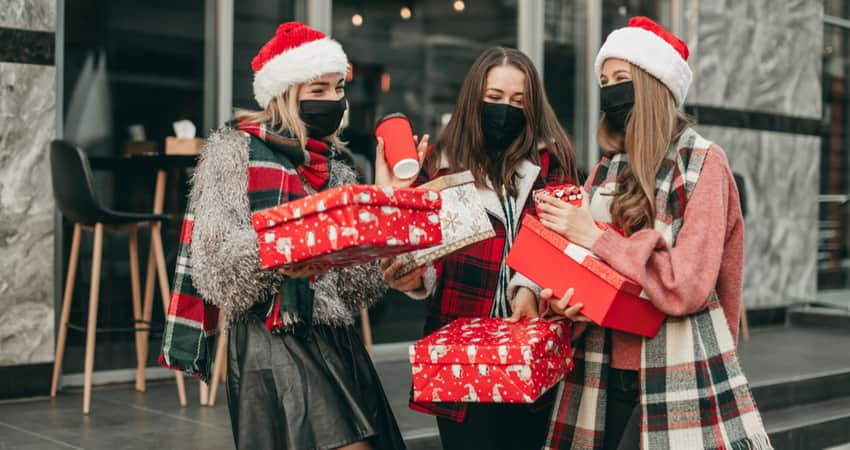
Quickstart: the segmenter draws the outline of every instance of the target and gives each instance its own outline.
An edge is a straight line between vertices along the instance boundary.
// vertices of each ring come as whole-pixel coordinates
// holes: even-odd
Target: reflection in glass
[[[850,130],[850,78],[848,74],[850,63],[850,50],[847,45],[850,40],[850,30],[825,23],[824,28],[823,57],[823,120],[827,127],[822,142],[820,181],[820,195],[836,196],[829,201],[820,201],[818,247],[818,289],[840,289],[850,287],[847,272],[850,267],[850,207],[842,197],[850,193],[850,146],[848,140],[848,130]],[[846,15],[847,11],[835,9],[830,13]]]

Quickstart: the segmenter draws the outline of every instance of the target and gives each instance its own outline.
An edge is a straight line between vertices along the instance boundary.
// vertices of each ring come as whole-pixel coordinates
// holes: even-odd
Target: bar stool
[[[104,232],[118,232],[127,231],[129,235],[129,250],[134,326],[126,331],[134,331],[137,357],[137,391],[139,387],[139,376],[142,377],[142,390],[147,351],[146,337],[150,329],[150,314],[143,314],[140,288],[137,233],[139,227],[156,226],[168,218],[160,214],[117,212],[101,206],[94,194],[91,171],[88,161],[81,149],[66,141],[54,140],[50,145],[51,176],[56,204],[63,215],[75,224],[68,270],[65,285],[51,389],[51,397],[55,397],[61,372],[68,328],[82,331],[83,327],[70,324],[69,319],[78,260],[82,230],[94,231],[94,239],[88,317],[85,328],[86,341],[84,371],[83,414],[89,414],[90,406],[96,331],[123,331],[123,329],[97,329],[97,319],[103,236]],[[168,308],[168,282],[164,265],[164,257],[157,257],[157,262],[164,309]],[[184,381],[182,373],[175,372],[180,406],[186,405]]]

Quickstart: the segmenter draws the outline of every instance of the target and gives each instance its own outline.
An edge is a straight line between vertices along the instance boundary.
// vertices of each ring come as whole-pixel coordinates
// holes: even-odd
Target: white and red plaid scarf
[[[641,449],[768,449],[772,447],[737,356],[736,347],[716,293],[712,292],[707,310],[684,317],[668,317],[657,336],[643,339],[640,374]],[[606,329],[591,324],[576,347],[575,369],[561,386],[545,448],[550,449],[601,449],[604,441],[606,393],[610,363],[610,332]],[[686,204],[695,187],[711,144],[689,128],[670,148],[656,178],[656,218],[654,228],[673,246],[682,223]],[[601,198],[601,193],[615,193],[627,161],[624,153],[604,156],[592,184],[591,199]]]

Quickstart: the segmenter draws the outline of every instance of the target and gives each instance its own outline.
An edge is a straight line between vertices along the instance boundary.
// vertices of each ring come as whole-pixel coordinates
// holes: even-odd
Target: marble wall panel
[[[823,29],[823,8],[820,0],[700,0],[696,5],[690,0],[686,6],[686,27],[698,26],[696,35],[691,29],[684,31],[689,43],[695,50],[691,63],[695,76],[689,103],[735,109],[754,110],[785,115],[815,118],[821,117],[821,76]]]
[[[56,0],[0,0],[0,27],[5,27],[43,31],[54,31],[56,22]]]
[[[744,300],[748,307],[779,307],[807,298],[813,298],[816,290],[817,264],[818,205],[817,200],[819,180],[820,138],[808,136],[711,126],[697,126],[699,132],[725,149],[732,171],[744,176],[747,192],[748,214],[745,220],[746,228],[744,290]]]
[[[0,192],[0,259],[0,365],[47,362],[53,359],[54,306],[53,296],[53,198],[51,189],[47,145],[54,135],[55,107],[55,68],[51,66],[5,63],[0,63]]]

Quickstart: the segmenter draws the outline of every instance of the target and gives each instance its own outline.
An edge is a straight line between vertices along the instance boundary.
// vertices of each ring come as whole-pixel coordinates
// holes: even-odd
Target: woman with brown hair
[[[575,159],[571,144],[547,100],[540,78],[528,57],[516,49],[496,47],[484,51],[471,66],[463,82],[452,117],[425,161],[424,179],[469,169],[474,176],[479,194],[490,217],[496,236],[450,256],[437,263],[395,280],[399,264],[383,261],[384,279],[390,286],[416,299],[432,299],[425,327],[426,335],[459,317],[514,317],[537,315],[536,295],[527,289],[521,289],[510,299],[507,289],[512,273],[504,263],[523,214],[534,206],[530,193],[548,182],[575,183]],[[537,448],[542,444],[553,398],[548,395],[533,405],[509,405],[442,403],[410,403],[413,409],[437,416],[442,443],[445,449],[500,449]],[[376,183],[411,184],[412,180],[398,180],[393,177],[382,157],[382,144],[379,140],[376,173]]]
[[[575,243],[589,249],[621,273],[640,283],[648,300],[668,317],[657,336],[649,338],[596,326],[581,314],[582,304],[568,305],[572,290],[563,299],[554,299],[547,288],[540,295],[554,311],[574,320],[575,369],[562,385],[546,448],[667,449],[772,448],[735,352],[741,304],[744,228],[736,186],[723,149],[701,137],[679,111],[691,80],[686,44],[649,19],[637,16],[624,28],[611,32],[595,60],[603,113],[597,139],[606,152],[585,185],[585,203],[582,208],[545,200],[540,216],[543,223]],[[596,228],[594,220],[611,223],[625,233]]]

